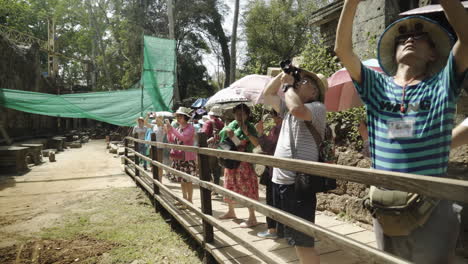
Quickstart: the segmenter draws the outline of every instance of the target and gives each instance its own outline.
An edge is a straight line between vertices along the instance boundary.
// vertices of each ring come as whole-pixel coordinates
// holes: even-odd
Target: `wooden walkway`
[[[266,230],[265,217],[257,212],[257,220],[259,224],[252,228],[240,228],[238,224],[248,218],[248,210],[244,207],[236,207],[236,214],[239,219],[222,220],[223,226],[229,228],[233,231],[248,244],[266,253],[271,259],[277,263],[299,263],[294,248],[288,245],[284,239],[263,239],[256,236],[257,232]],[[239,244],[222,232],[215,228],[215,240],[214,245],[209,248],[210,252],[219,263],[240,263],[244,264],[257,263],[267,263],[256,256],[243,246]],[[376,246],[373,232],[347,222],[341,221],[320,212],[316,214],[316,224],[320,225],[333,231],[374,247]],[[175,200],[171,199],[168,195],[162,195],[164,201],[161,205],[200,243],[203,243],[203,227],[201,218],[189,210],[182,210],[174,206]],[[335,246],[316,240],[316,249],[320,255],[322,264],[347,264],[362,263],[357,258],[352,255],[341,250]],[[213,216],[218,217],[227,211],[227,204],[219,199],[213,199]],[[171,182],[167,178],[163,178],[163,184],[169,188],[176,194],[181,196],[180,184]],[[196,207],[201,208],[200,193],[198,187],[194,185],[193,202]],[[265,194],[260,191],[260,200],[264,202],[265,198]]]

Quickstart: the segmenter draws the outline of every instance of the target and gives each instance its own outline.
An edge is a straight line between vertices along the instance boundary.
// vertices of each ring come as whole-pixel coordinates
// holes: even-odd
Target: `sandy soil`
[[[129,187],[134,185],[128,176],[122,173],[120,159],[107,152],[104,140],[97,140],[88,142],[79,149],[68,149],[56,155],[56,162],[51,163],[47,161],[41,165],[32,167],[28,173],[18,176],[0,175],[0,248],[11,246],[23,237],[29,237],[43,228],[52,226],[60,222],[62,215],[71,210],[79,210],[79,202],[96,195],[100,190],[118,187]]]

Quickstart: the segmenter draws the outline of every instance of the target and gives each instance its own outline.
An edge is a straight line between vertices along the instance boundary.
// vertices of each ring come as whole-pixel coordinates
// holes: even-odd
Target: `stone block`
[[[58,150],[54,149],[46,149],[42,150],[42,153],[43,157],[48,157],[51,152],[57,153],[55,152]]]
[[[73,142],[69,144],[70,148],[81,148],[82,146],[81,142],[80,141],[77,141]]]
[[[55,162],[56,161],[55,156],[55,152],[51,151],[52,152],[49,152],[48,156],[49,158],[50,163],[51,162]]]

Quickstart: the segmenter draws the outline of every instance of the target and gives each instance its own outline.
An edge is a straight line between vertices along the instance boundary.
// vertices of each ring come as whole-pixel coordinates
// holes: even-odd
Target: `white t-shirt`
[[[155,133],[156,137],[156,142],[163,142],[165,132],[163,126],[154,125],[153,128],[153,132]]]
[[[296,159],[312,161],[318,161],[318,150],[314,139],[311,133],[303,121],[293,116],[288,114],[288,110],[282,101],[280,114],[283,118],[283,122],[278,141],[274,156],[277,157],[288,158],[292,158],[289,132],[293,132],[293,143],[296,147]],[[324,136],[326,121],[326,110],[325,105],[319,102],[313,102],[304,105],[312,112],[312,125],[318,130],[322,137]],[[272,181],[277,184],[294,184],[296,172],[286,170],[277,168],[273,168],[273,174]],[[289,118],[292,118],[292,127],[289,126]]]
[[[136,132],[138,135],[138,139],[143,140],[145,139],[145,136],[148,128],[147,127],[143,127],[135,126],[133,129],[132,133],[132,137]]]
[[[463,126],[468,127],[468,118],[467,118],[460,124]]]

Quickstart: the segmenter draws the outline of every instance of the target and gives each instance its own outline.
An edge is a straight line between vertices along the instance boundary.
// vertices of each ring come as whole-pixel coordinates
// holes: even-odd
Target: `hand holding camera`
[[[291,60],[283,60],[285,61],[281,61],[280,66],[284,73],[286,73],[282,75],[281,80],[283,84],[282,90],[286,93],[286,91],[290,88],[294,88],[296,87],[296,83],[300,81],[301,77],[300,73],[302,69],[296,68],[298,67],[293,66]]]

